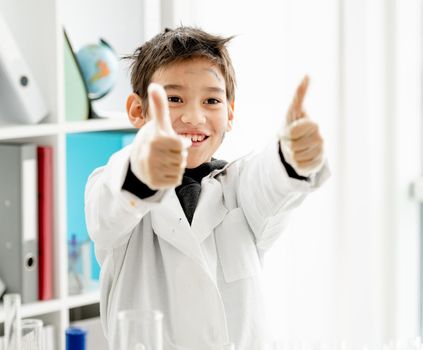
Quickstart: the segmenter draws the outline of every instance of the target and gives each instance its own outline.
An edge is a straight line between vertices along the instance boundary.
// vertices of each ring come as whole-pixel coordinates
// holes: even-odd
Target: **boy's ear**
[[[228,120],[227,127],[226,131],[231,131],[232,129],[233,120],[234,116],[234,100],[232,100],[228,108]]]
[[[144,116],[143,112],[142,103],[141,99],[139,95],[135,93],[131,93],[128,97],[126,103],[126,109],[128,116],[129,119],[132,125],[136,128],[140,128],[145,124],[147,120],[146,116]]]

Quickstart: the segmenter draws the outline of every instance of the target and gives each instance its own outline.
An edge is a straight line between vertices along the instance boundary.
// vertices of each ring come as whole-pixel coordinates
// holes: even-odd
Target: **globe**
[[[118,78],[119,64],[119,60],[115,52],[105,40],[101,39],[98,44],[90,44],[83,47],[75,54],[84,80],[88,91],[88,97],[92,100],[96,100],[101,98],[108,94],[112,90],[116,83]]]

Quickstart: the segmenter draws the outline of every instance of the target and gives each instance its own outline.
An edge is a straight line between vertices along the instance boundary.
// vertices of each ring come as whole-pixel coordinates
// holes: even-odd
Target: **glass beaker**
[[[21,305],[21,299],[20,294],[5,294],[3,297],[5,318],[4,329],[5,334],[4,338],[5,350],[16,350],[20,349],[21,319],[20,313]]]
[[[38,319],[25,319],[21,321],[21,348],[18,350],[43,350],[42,333],[43,322]]]
[[[132,309],[134,310],[126,310],[118,312],[118,326],[119,350],[163,350],[163,327],[162,325],[163,315],[160,311],[154,310]]]

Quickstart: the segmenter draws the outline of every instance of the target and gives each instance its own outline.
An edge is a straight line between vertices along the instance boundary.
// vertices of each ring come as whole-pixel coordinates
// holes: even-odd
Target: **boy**
[[[101,318],[111,349],[117,350],[117,312],[126,309],[158,309],[164,313],[164,349],[221,350],[226,343],[233,342],[237,350],[259,350],[265,347],[265,328],[259,278],[263,255],[284,229],[289,212],[301,203],[306,194],[318,187],[329,175],[323,160],[322,140],[316,124],[306,117],[301,105],[309,82],[306,77],[299,87],[287,117],[287,125],[279,137],[272,137],[267,149],[231,163],[211,158],[233,125],[235,74],[225,45],[230,39],[211,35],[195,28],[181,27],[174,30],[165,30],[139,48],[133,57],[132,80],[133,93],[127,99],[126,108],[130,121],[139,131],[132,145],[114,154],[106,166],[94,171],[88,181],[86,192],[86,213],[88,230],[95,243],[97,257],[101,265]]]

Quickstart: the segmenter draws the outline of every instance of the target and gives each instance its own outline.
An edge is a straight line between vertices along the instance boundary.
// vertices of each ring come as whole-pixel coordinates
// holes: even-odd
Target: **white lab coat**
[[[266,339],[266,328],[260,282],[261,266],[263,254],[283,231],[289,212],[303,201],[305,195],[321,185],[330,173],[326,166],[308,182],[289,178],[278,154],[278,143],[275,138],[262,152],[250,155],[228,164],[224,169],[214,171],[203,179],[201,195],[190,227],[174,190],[159,191],[152,197],[142,200],[121,188],[129,165],[130,145],[113,155],[106,166],[94,171],[88,181],[86,191],[86,218],[88,230],[95,244],[97,258],[101,266],[101,298],[100,303],[102,324],[112,350],[118,350],[117,333],[117,314],[120,310],[136,308],[161,310],[164,314],[165,350],[223,350],[223,343],[234,342],[236,350],[264,350]]]

